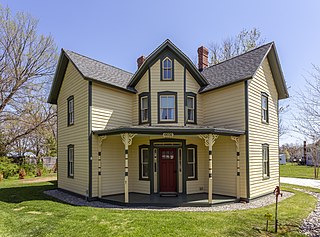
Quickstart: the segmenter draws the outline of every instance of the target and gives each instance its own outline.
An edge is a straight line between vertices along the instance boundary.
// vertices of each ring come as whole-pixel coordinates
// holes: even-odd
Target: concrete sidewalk
[[[320,189],[320,180],[308,179],[298,178],[280,177],[280,183],[284,183],[297,185],[311,187]]]

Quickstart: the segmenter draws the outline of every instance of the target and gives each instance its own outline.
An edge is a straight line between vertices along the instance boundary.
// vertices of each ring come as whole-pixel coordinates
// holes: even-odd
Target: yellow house
[[[203,46],[198,49],[198,68],[193,64],[190,59],[169,40],[166,40],[147,57],[138,58],[138,69],[134,74],[67,50],[62,50],[48,102],[57,105],[58,121],[58,188],[84,197],[90,200],[98,199],[115,203],[165,205],[174,203],[179,205],[197,203],[215,204],[221,201],[249,200],[271,193],[279,183],[279,172],[278,101],[289,97],[274,43],[269,43],[248,52],[212,66],[208,66],[208,50]]]

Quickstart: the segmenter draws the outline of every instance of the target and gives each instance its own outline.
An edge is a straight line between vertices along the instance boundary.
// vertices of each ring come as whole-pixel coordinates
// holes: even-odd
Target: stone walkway
[[[81,206],[88,206],[100,208],[106,208],[128,210],[137,210],[160,211],[184,211],[207,212],[229,211],[238,210],[243,210],[247,209],[258,208],[273,204],[275,203],[275,196],[272,194],[253,200],[248,203],[233,203],[214,206],[202,207],[155,207],[151,206],[141,207],[131,207],[119,206],[97,201],[88,202],[83,199],[59,190],[55,189],[54,190],[50,190],[43,192],[50,196],[72,205]],[[290,197],[295,194],[288,192],[283,192],[283,196],[280,199],[280,201],[284,200]]]

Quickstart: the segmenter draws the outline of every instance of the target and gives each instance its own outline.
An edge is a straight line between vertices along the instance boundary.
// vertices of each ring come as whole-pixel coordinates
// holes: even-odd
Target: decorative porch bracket
[[[237,199],[240,199],[240,152],[239,141],[239,137],[237,136],[232,136],[231,138],[234,142],[235,140],[236,148],[237,164],[237,174],[236,179],[237,189],[236,194],[237,192]]]
[[[107,139],[107,136],[102,136],[98,137],[98,197],[101,198],[102,196],[102,186],[101,169],[101,161],[102,145],[104,140]]]
[[[129,197],[128,180],[128,149],[131,144],[132,146],[132,141],[135,135],[137,134],[127,133],[124,133],[120,134],[122,141],[125,147],[125,177],[124,181],[125,189],[125,203],[129,203]]]
[[[212,204],[213,185],[212,170],[213,165],[212,164],[212,148],[216,140],[219,136],[220,135],[212,134],[201,134],[197,136],[204,140],[205,146],[207,146],[209,150],[209,174],[208,191],[208,200],[209,204]]]

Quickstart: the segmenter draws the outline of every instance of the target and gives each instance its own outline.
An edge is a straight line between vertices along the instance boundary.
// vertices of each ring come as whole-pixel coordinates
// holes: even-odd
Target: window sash
[[[149,149],[147,148],[141,148],[140,151],[140,157],[141,171],[140,169],[141,174],[141,178],[144,179],[149,179]],[[146,154],[146,158],[145,156]]]
[[[70,125],[74,124],[74,99],[72,98],[68,100],[68,125]]]
[[[149,109],[148,96],[142,96],[140,102],[141,108],[140,112],[141,116],[141,122],[148,122]]]
[[[75,147],[72,146],[68,147],[68,175],[69,177],[73,177],[74,175],[74,148]]]
[[[176,117],[175,111],[175,107],[176,99],[175,95],[160,95],[160,120],[163,121],[175,121],[175,115]],[[173,99],[172,100],[170,103],[169,99]]]
[[[162,73],[163,73],[162,78],[164,80],[172,80],[172,61],[168,58],[166,58],[163,60],[162,67],[163,68]]]
[[[268,97],[267,97],[264,95],[262,95],[261,99],[261,103],[262,117],[262,121],[264,122],[268,122]]]
[[[194,122],[195,120],[195,98],[192,96],[188,96],[187,99],[187,121],[190,122]],[[188,102],[192,101],[191,102],[191,103]]]
[[[195,179],[196,177],[196,149],[194,148],[187,148],[188,152],[187,153],[187,167],[188,165],[187,172],[188,172],[187,174],[187,178],[190,179]],[[190,157],[190,154],[192,154],[192,157]],[[192,153],[189,152],[192,151]]]
[[[263,177],[266,178],[270,176],[269,163],[269,147],[267,145],[263,145],[262,150],[262,169]]]

